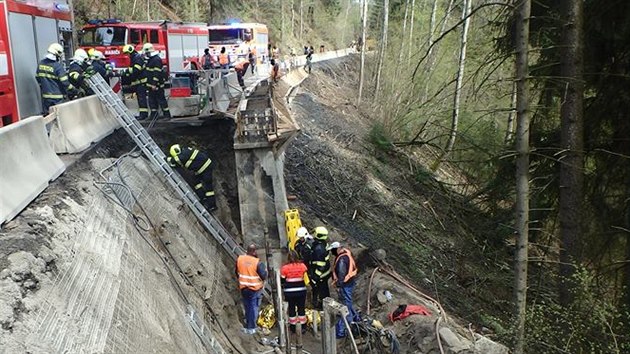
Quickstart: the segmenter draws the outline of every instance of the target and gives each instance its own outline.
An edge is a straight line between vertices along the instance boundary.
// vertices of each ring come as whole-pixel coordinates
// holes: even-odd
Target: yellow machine
[[[302,225],[298,209],[289,209],[285,211],[285,223],[286,231],[288,242],[288,246],[290,250],[294,250],[294,246],[297,239],[297,231]]]

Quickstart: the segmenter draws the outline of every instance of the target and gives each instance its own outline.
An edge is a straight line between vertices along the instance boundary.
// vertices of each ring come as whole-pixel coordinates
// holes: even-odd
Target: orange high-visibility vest
[[[258,274],[257,270],[259,261],[259,259],[255,257],[248,255],[240,255],[237,260],[237,270],[239,277],[239,289],[248,288],[255,291],[260,290],[263,286],[263,281]]]
[[[234,66],[235,70],[240,71],[246,70],[245,67],[245,66],[249,66],[249,62],[245,61],[240,61],[242,62],[239,62]]]
[[[224,65],[230,64],[229,63],[229,58],[227,54],[228,53],[223,53],[219,55],[219,64]]]
[[[347,256],[349,260],[349,266],[348,272],[343,281],[345,283],[357,275],[358,271],[356,266],[355,261],[350,251],[350,250],[344,248],[340,248],[337,255],[333,269],[333,279],[336,284],[337,280],[336,267],[338,260],[343,256]]]

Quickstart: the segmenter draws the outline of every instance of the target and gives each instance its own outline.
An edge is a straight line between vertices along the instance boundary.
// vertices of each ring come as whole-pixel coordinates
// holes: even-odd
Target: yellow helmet
[[[50,44],[47,51],[49,51],[47,52],[55,55],[55,56],[60,57],[63,55],[63,47],[58,43],[53,43],[51,44]]]
[[[170,147],[170,155],[173,157],[178,156],[181,152],[181,148],[179,144],[175,144]]]
[[[315,238],[319,240],[327,240],[328,236],[328,231],[325,227],[321,226],[317,227],[316,227],[313,232]]]
[[[153,44],[149,43],[145,43],[142,48],[142,50],[144,53],[153,52],[154,50]]]
[[[129,44],[128,44],[123,47],[122,52],[125,54],[130,54],[134,52],[135,50],[134,46]]]

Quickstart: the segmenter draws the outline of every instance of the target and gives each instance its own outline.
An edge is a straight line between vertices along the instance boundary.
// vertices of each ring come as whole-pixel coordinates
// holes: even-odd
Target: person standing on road
[[[306,56],[306,58],[305,71],[307,71],[310,75],[312,68],[312,58],[313,54],[310,50]]]
[[[237,79],[240,86],[244,91],[245,89],[244,76],[247,72],[248,66],[249,68],[250,63],[244,59],[240,59],[235,65],[234,68],[237,75]]]
[[[136,95],[139,114],[136,119],[141,120],[146,119],[148,115],[147,90],[146,85],[147,81],[145,69],[145,64],[146,62],[144,56],[136,51],[133,45],[128,44],[123,47],[123,53],[130,55],[130,66],[123,72],[122,77],[125,82],[123,84],[128,84]]]
[[[248,56],[248,60],[251,68],[251,74],[254,74],[256,65],[257,58],[256,57],[256,49],[254,46],[253,48],[249,48]]]
[[[145,43],[143,46],[143,51],[148,59],[147,59],[145,71],[146,69],[147,88],[151,119],[156,119],[159,115],[159,111],[161,108],[163,114],[162,119],[167,120],[171,119],[168,101],[166,100],[164,87],[166,82],[166,74],[163,69],[162,59],[151,43]]]
[[[342,247],[339,242],[333,242],[328,249],[330,250],[335,257],[333,269],[333,283],[337,289],[340,302],[348,307],[349,312],[346,318],[348,323],[360,321],[359,315],[355,310],[353,306],[353,292],[356,282],[356,276],[358,272],[355,261],[349,249]],[[346,327],[342,318],[336,323],[336,338],[342,338],[346,336]]]
[[[209,52],[209,48],[205,48],[204,50],[204,54],[202,57],[202,66],[203,70],[209,70],[213,68],[213,58],[211,54]]]
[[[323,309],[323,299],[330,296],[328,281],[331,275],[330,258],[330,252],[327,248],[328,231],[325,227],[321,226],[320,227],[316,227],[313,233],[314,237],[312,257],[309,263],[309,277],[312,285],[312,304],[315,309],[322,311]]]
[[[229,69],[230,60],[225,47],[222,47],[219,56],[219,64],[222,70],[226,70]]]
[[[303,324],[302,331],[306,330],[306,324],[307,320],[305,312],[305,306],[307,291],[306,287],[309,283],[309,279],[307,273],[307,266],[300,260],[296,251],[291,250],[288,254],[288,263],[281,267],[281,281],[283,289],[283,293],[285,298],[288,303],[288,322],[292,333],[296,333],[296,324]]]
[[[246,320],[245,327],[241,330],[246,334],[256,334],[256,322],[260,305],[262,298],[262,291],[267,274],[266,268],[264,262],[260,261],[257,255],[256,245],[252,244],[247,247],[247,254],[238,256],[236,264],[236,274],[238,278],[238,282],[242,297]]]
[[[213,169],[211,159],[204,153],[199,150],[177,144],[170,146],[169,153],[170,156],[166,158],[166,162],[172,167],[181,167],[193,173],[196,179],[194,187],[195,192],[206,209],[210,212],[216,210],[215,193],[213,187]]]
[[[50,107],[62,102],[67,95],[72,86],[68,80],[68,76],[61,62],[61,58],[63,54],[63,47],[58,43],[51,43],[48,48],[48,52],[44,58],[40,61],[36,73],[36,79],[40,87],[41,93],[43,114],[46,115],[49,113]]]

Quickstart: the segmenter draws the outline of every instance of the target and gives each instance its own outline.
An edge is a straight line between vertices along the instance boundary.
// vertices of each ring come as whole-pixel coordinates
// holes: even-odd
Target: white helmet
[[[61,57],[63,54],[63,47],[58,43],[53,43],[51,44],[50,44],[47,51],[52,54],[58,57]]]
[[[87,52],[83,49],[79,48],[74,53],[73,60],[81,62],[86,61],[89,59]]]
[[[336,242],[332,242],[327,248],[327,250],[329,250],[341,248],[341,246],[340,242],[334,241]]]
[[[145,53],[149,53],[154,51],[154,47],[152,43],[145,43],[142,48],[142,51]]]
[[[297,237],[299,238],[303,238],[309,236],[307,228],[303,227],[300,227],[297,231]]]

